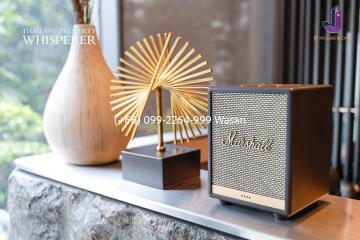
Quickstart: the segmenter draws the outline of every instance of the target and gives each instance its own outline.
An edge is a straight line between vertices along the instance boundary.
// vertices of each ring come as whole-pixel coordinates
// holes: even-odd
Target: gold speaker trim
[[[285,210],[285,200],[282,200],[250,193],[224,187],[215,185],[212,185],[212,193],[223,196],[248,202],[253,203],[264,206],[282,210]]]

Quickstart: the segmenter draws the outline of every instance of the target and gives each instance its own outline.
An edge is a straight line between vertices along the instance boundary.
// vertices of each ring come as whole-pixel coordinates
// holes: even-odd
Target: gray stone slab
[[[125,204],[128,208],[155,214],[152,221],[157,225],[181,223],[181,231],[189,232],[185,226],[192,226],[196,229],[200,229],[211,235],[202,235],[206,239],[215,239],[228,235],[249,239],[360,239],[360,201],[333,196],[327,196],[319,201],[318,207],[307,212],[303,213],[288,221],[275,221],[271,213],[256,210],[239,206],[221,206],[219,201],[208,196],[207,171],[201,171],[201,185],[185,185],[180,188],[171,190],[161,190],[122,180],[120,162],[103,166],[91,167],[70,166],[53,154],[44,154],[15,160],[17,168],[10,180],[10,194],[9,203],[10,217],[13,224],[19,228],[15,233],[23,228],[36,228],[36,221],[47,221],[54,224],[48,226],[54,232],[66,233],[68,229],[87,229],[90,232],[89,227],[85,227],[86,223],[92,223],[96,219],[103,219],[104,224],[100,227],[107,229],[108,222],[101,217],[102,212],[97,210],[92,204],[99,200],[97,204],[121,208]],[[69,199],[80,196],[81,203],[69,203]],[[150,233],[157,237],[166,235],[155,235],[166,230],[157,230],[158,226]],[[191,233],[187,239],[197,239],[198,233]],[[58,211],[62,205],[66,205],[65,211]],[[127,239],[141,239],[134,235]],[[25,171],[32,174],[22,174],[19,170]],[[108,203],[102,203],[103,199],[108,199]],[[148,228],[152,229],[152,225],[143,225]],[[78,214],[76,218],[63,216],[70,216]],[[81,196],[88,196],[83,201]],[[66,185],[73,186],[65,189]],[[42,190],[43,186],[49,190]],[[69,194],[70,190],[76,194]],[[169,239],[183,239],[174,237]],[[124,218],[122,213],[119,218]],[[19,178],[21,182],[15,181]],[[46,217],[44,220],[40,216]],[[157,220],[157,216],[162,216]],[[46,231],[45,227],[42,231]]]
[[[144,239],[193,239],[230,240],[234,238],[210,230],[141,208],[92,193],[31,174],[15,170],[9,180],[9,210],[11,214],[11,230],[10,239],[39,240],[45,239],[54,240],[72,239],[77,240],[111,240]]]

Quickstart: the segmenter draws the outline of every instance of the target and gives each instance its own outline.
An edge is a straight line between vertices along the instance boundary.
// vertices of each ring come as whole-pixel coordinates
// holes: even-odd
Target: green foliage
[[[72,27],[73,19],[70,0],[0,0],[0,7],[0,208],[4,208],[7,194],[7,179],[13,168],[13,160],[18,157],[50,151],[43,136],[41,115],[48,95],[52,86],[65,62],[69,46],[62,45],[49,47],[40,45],[26,45],[23,38],[25,29],[48,28],[65,28]]]
[[[41,124],[42,120],[39,114],[36,113],[28,106],[23,105],[12,100],[4,100],[0,98],[0,141],[44,141]]]
[[[13,99],[29,105],[38,113],[42,113],[47,96],[61,69],[66,58],[69,46],[63,45],[49,47],[42,45],[26,45],[23,38],[25,29],[63,28],[72,26],[73,19],[70,1],[60,0],[55,1],[41,0],[34,1],[28,0],[0,0],[0,7],[0,96]]]
[[[5,100],[0,97],[0,208],[4,208],[5,206],[7,194],[7,179],[13,168],[13,160],[19,157],[38,153],[49,152],[49,147],[44,142],[41,125],[41,119],[40,115],[34,112],[29,106],[23,105],[12,100]]]

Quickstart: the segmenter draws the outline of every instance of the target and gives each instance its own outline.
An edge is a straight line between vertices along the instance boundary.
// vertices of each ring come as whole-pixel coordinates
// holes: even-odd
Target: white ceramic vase
[[[111,79],[116,79],[107,65],[101,51],[100,45],[97,37],[95,27],[87,24],[78,24],[74,26],[73,39],[67,60],[51,92],[46,105],[44,113],[44,129],[45,135],[52,150],[58,154],[68,163],[80,165],[94,165],[103,164],[117,160],[122,150],[127,146],[129,139],[121,132],[120,128],[115,126],[110,104],[110,89]]]

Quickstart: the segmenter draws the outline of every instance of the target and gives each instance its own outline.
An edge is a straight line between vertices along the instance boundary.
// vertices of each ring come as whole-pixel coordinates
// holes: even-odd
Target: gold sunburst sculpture
[[[201,116],[203,120],[207,111],[207,104],[208,82],[215,79],[209,75],[212,71],[207,65],[207,61],[201,60],[202,56],[193,48],[189,50],[189,42],[185,42],[181,47],[180,45],[181,37],[176,37],[174,41],[171,33],[158,34],[154,37],[153,35],[136,42],[136,46],[131,46],[129,50],[125,52],[124,58],[120,58],[121,66],[116,67],[121,71],[115,74],[120,80],[112,80],[111,92],[111,99],[112,111],[115,111],[114,118],[115,122],[125,134],[134,137],[146,104],[151,93],[156,92],[158,134],[158,151],[165,151],[163,136],[162,89],[169,91],[170,95],[172,120],[171,122],[174,134],[174,143],[177,144],[177,131],[181,142],[196,137],[196,133],[201,134],[200,129],[206,129],[206,123],[198,120]]]

